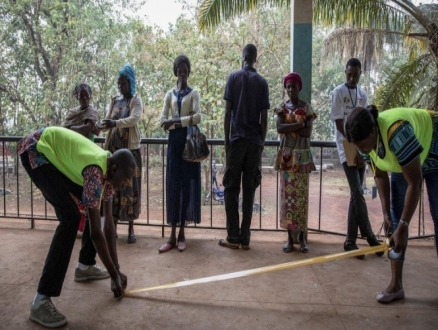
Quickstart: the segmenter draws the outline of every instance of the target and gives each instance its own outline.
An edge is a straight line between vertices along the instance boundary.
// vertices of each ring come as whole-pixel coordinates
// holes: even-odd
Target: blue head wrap
[[[130,83],[131,95],[134,95],[136,91],[136,82],[135,71],[133,67],[128,63],[129,64],[125,64],[121,70],[119,72],[119,77],[122,76],[126,77]]]

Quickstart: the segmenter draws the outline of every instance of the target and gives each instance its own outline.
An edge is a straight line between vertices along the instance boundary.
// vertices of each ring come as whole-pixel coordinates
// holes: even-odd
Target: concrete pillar
[[[291,71],[299,73],[302,78],[303,83],[303,87],[300,93],[300,98],[305,101],[311,103],[311,92],[312,80],[311,81],[312,72],[312,0],[291,0],[291,44],[290,59]]]

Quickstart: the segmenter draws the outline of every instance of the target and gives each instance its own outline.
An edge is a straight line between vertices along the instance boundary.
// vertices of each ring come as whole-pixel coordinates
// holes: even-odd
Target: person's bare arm
[[[123,288],[125,289],[127,285],[127,276],[120,272],[120,267],[118,259],[116,243],[116,230],[113,217],[112,210],[112,203],[108,201],[104,201],[102,204],[104,220],[104,233],[110,255],[114,265],[118,272],[122,280]]]
[[[407,188],[404,203],[403,211],[399,220],[405,221],[409,224],[416,209],[420,197],[422,180],[423,180],[422,173],[420,156],[417,156],[412,162],[407,165],[402,167],[402,172],[404,177],[407,182]],[[398,253],[407,247],[408,230],[408,226],[399,225],[393,236],[395,245],[394,251]]]
[[[281,134],[285,134],[293,132],[297,133],[301,130],[304,129],[305,123],[297,123],[299,122],[293,123],[286,123],[284,114],[282,113],[278,113],[277,116],[277,121],[276,125],[277,129],[277,132]]]
[[[118,298],[124,295],[123,282],[109,252],[107,242],[102,232],[101,228],[100,209],[93,208],[88,210],[89,217],[90,235],[93,241],[93,243],[98,254],[105,267],[108,271],[111,277],[111,289],[114,293],[114,297]]]
[[[390,213],[390,184],[388,174],[386,171],[383,171],[376,167],[376,172],[374,176],[378,191],[381,203],[384,220],[385,232],[388,233],[392,233],[392,221]]]
[[[311,137],[311,135],[313,127],[313,117],[307,117],[305,127],[303,128],[298,129],[296,132],[300,137],[309,138]]]
[[[88,138],[93,131],[95,127],[94,123],[90,120],[86,120],[84,124],[80,125],[74,125],[68,128]]]

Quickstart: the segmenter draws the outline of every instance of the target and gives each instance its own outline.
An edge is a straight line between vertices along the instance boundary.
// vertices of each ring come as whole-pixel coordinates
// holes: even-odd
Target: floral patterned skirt
[[[280,173],[280,226],[281,228],[293,231],[301,231],[306,232],[308,223],[309,181],[309,173],[292,172],[282,171]]]

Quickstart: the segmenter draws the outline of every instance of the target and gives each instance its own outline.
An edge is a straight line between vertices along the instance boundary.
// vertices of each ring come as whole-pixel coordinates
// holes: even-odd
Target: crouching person
[[[126,149],[117,150],[112,155],[81,135],[66,128],[50,127],[35,131],[18,143],[18,150],[23,166],[33,182],[40,190],[46,199],[54,208],[59,223],[52,240],[35,297],[30,306],[30,319],[46,327],[52,328],[61,326],[67,323],[67,318],[57,310],[50,298],[60,296],[63,283],[70,259],[82,213],[88,212],[91,236],[98,255],[111,276],[111,289],[116,299],[122,296],[127,284],[127,278],[120,270],[117,255],[114,224],[112,217],[112,196],[115,190],[122,188],[134,175],[135,161],[130,151]],[[100,211],[101,200],[103,202],[104,228],[102,233]]]

